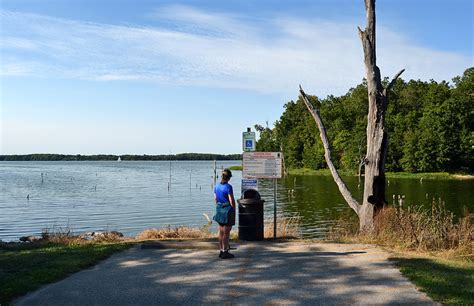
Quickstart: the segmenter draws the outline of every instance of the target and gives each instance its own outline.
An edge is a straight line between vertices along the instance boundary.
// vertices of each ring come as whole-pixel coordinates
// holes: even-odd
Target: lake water
[[[27,235],[39,235],[44,228],[53,229],[69,227],[76,233],[92,231],[116,230],[132,236],[147,228],[181,225],[199,227],[207,223],[203,214],[213,215],[213,161],[175,161],[171,163],[164,161],[102,162],[0,162],[0,240],[9,241]],[[298,216],[303,237],[322,237],[341,213],[349,211],[330,176],[289,176],[278,181],[277,206],[278,215],[288,217]],[[464,205],[472,212],[474,207],[474,180],[434,180],[390,179],[387,183],[387,197],[391,203],[392,194],[404,194],[406,203],[429,206],[433,198],[441,197],[446,203],[447,208],[459,216]],[[271,181],[260,180],[259,190],[265,202],[265,218],[271,220],[273,216],[273,186]],[[356,198],[362,198],[362,187],[358,188],[357,178],[347,177],[346,182]],[[236,198],[240,197],[241,171],[235,171],[232,180]],[[217,168],[240,165],[240,161],[217,161]]]

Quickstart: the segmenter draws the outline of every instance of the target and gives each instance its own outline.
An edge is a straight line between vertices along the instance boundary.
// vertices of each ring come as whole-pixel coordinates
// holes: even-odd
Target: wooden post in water
[[[171,151],[170,153],[169,168],[169,177],[168,190],[168,192],[171,186],[171,177],[172,179],[171,170]]]
[[[216,160],[214,160],[214,170],[213,168],[214,172],[214,185],[216,184],[217,178],[217,169]]]

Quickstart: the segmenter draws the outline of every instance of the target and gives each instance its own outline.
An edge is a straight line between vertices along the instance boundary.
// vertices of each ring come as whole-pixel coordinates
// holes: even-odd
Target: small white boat
[[[119,162],[121,162],[122,161],[120,155],[117,160]]]

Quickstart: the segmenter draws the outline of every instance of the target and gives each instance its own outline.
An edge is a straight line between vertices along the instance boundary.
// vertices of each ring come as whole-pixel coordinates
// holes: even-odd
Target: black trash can
[[[239,209],[239,219],[238,234],[239,240],[253,241],[260,240],[264,240],[264,225],[263,206],[264,200],[261,200],[259,192],[255,190],[249,189],[243,192],[241,199],[237,200]]]

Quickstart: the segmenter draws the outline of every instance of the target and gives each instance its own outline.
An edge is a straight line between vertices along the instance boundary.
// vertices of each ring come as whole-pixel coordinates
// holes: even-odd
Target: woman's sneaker
[[[221,257],[219,258],[225,259],[234,258],[235,256],[228,251],[224,251]]]
[[[220,251],[219,258],[223,258],[222,257],[224,253],[224,251]]]

